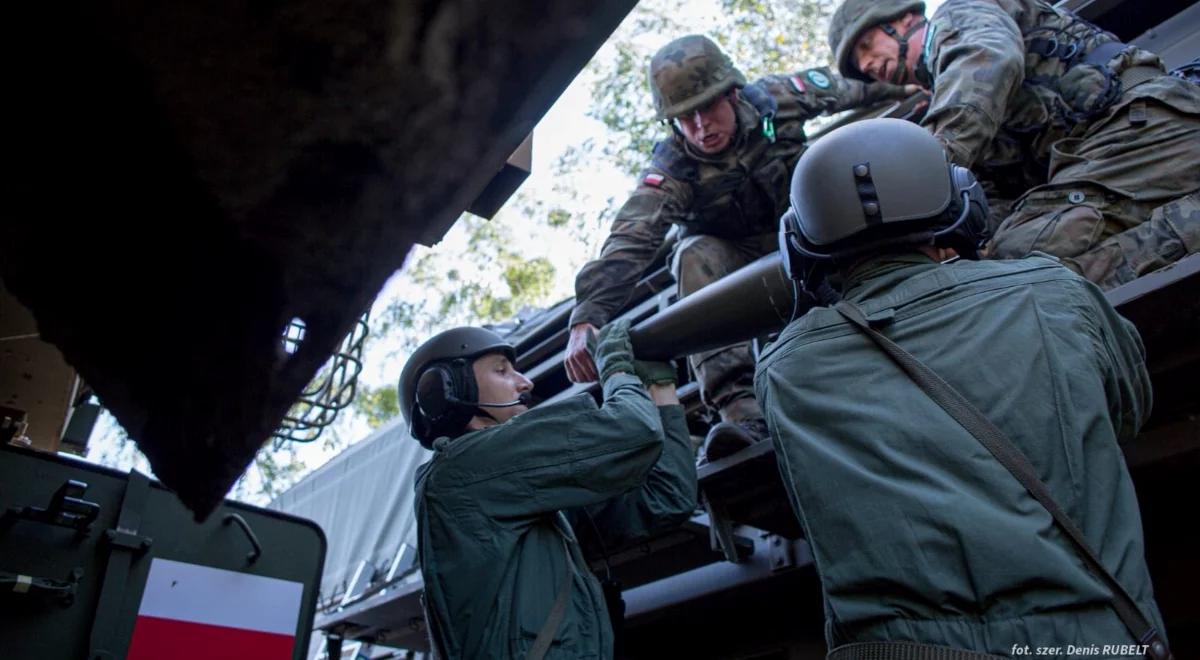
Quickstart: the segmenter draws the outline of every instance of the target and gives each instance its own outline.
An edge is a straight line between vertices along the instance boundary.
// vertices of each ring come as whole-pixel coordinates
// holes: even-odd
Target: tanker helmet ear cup
[[[955,208],[961,213],[965,195],[965,202],[968,206],[965,218],[957,233],[974,248],[982,247],[990,235],[990,215],[985,191],[970,169],[953,164],[949,164],[952,186],[952,193],[956,201]]]
[[[440,363],[431,365],[418,378],[416,390],[416,407],[421,415],[413,416],[423,418],[424,428],[438,435],[458,435],[473,416],[476,388],[473,378],[467,379],[462,372],[470,367],[456,360],[453,364]]]
[[[451,371],[446,365],[436,364],[426,369],[418,379],[416,390],[416,399],[417,407],[423,416],[430,422],[434,422],[443,416],[452,406],[451,402],[457,399],[454,389],[453,377]]]
[[[778,237],[779,251],[781,258],[781,263],[785,276],[792,281],[801,279],[802,268],[798,262],[799,256],[792,245],[797,229],[796,214],[794,208],[789,207],[787,211],[780,217],[780,221]]]
[[[977,182],[971,170],[952,163],[949,166],[952,189],[952,193],[956,199],[960,197],[962,192],[968,189]]]

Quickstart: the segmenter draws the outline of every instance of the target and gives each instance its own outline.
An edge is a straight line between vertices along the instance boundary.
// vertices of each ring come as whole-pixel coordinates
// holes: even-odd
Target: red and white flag
[[[303,591],[303,583],[254,575],[165,559],[155,558],[151,565],[144,594],[140,605],[127,660],[202,660],[221,659],[288,660],[292,657]]]

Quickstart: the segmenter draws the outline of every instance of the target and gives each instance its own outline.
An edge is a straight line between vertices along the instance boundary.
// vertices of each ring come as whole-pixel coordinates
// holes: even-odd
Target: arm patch
[[[655,173],[647,173],[644,177],[642,183],[645,185],[657,188],[661,188],[662,184],[666,178],[663,175]]]

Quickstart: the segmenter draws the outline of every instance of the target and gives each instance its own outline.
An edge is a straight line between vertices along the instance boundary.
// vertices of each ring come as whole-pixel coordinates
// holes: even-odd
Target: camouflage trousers
[[[1105,289],[1113,288],[1200,250],[1200,87],[1165,76],[1134,88],[1140,96],[1123,100],[1102,119],[1092,123],[1083,136],[1060,139],[1052,149],[1049,182],[1025,193],[996,231],[989,251],[992,258],[1017,258],[1038,250],[1061,258],[1065,264]]]
[[[777,249],[779,240],[774,232],[741,239],[724,239],[709,235],[694,235],[682,238],[676,246],[671,259],[671,270],[678,284],[679,297],[684,297]],[[702,400],[709,406],[718,410],[723,421],[738,421],[763,416],[754,396],[753,383],[754,361],[749,342],[733,346],[689,356],[688,360],[700,384]]]

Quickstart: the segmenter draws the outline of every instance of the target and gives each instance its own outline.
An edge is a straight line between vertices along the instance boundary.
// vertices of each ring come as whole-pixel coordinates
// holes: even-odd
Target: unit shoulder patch
[[[821,72],[819,71],[814,70],[807,72],[806,76],[813,85],[821,89],[826,89],[832,85],[830,78]]]

